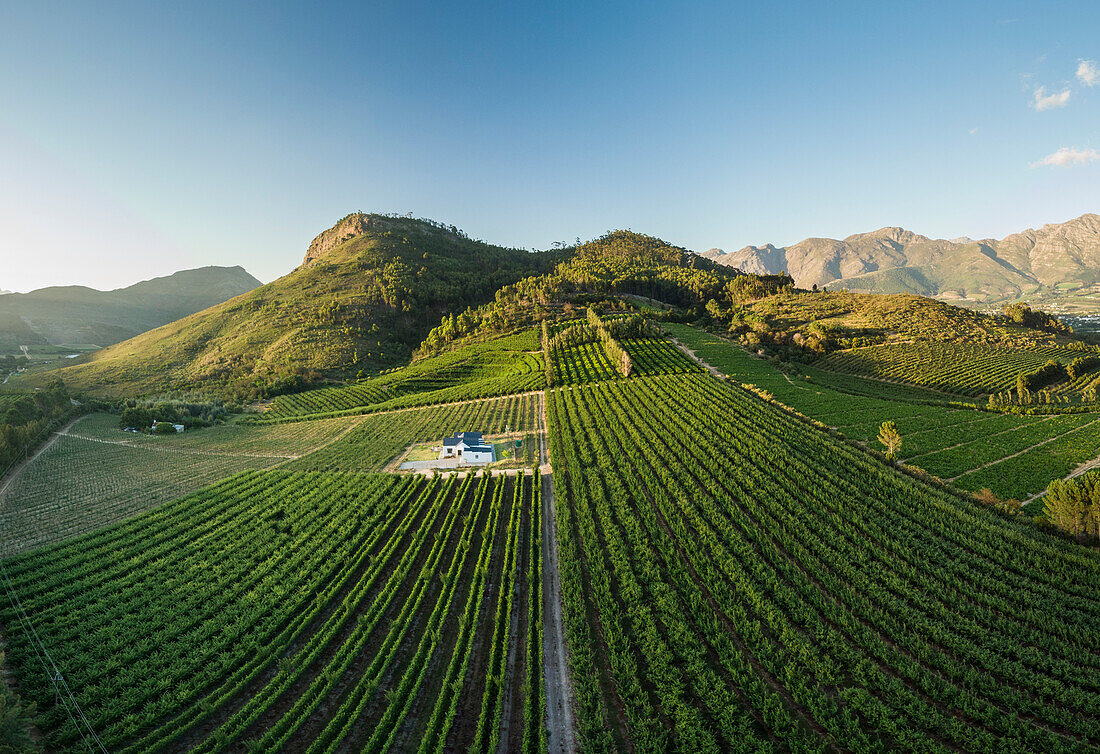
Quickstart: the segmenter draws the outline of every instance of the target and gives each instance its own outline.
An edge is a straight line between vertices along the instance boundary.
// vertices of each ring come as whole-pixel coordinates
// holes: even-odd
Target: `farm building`
[[[454,458],[465,464],[483,464],[495,461],[495,450],[492,444],[486,444],[483,440],[481,431],[466,431],[464,432],[456,432],[454,436],[445,438],[439,454],[439,460]]]

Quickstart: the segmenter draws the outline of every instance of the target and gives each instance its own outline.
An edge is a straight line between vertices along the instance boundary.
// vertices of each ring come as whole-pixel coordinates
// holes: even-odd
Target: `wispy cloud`
[[[1095,149],[1086,149],[1080,150],[1068,147],[1064,147],[1031,164],[1032,168],[1047,166],[1054,166],[1063,167],[1077,164],[1082,165],[1100,160],[1100,152]]]
[[[1034,90],[1031,106],[1035,111],[1043,111],[1055,108],[1063,107],[1067,105],[1071,96],[1071,92],[1069,88],[1064,89],[1060,92],[1054,92],[1047,94],[1046,87],[1040,86]]]
[[[1097,85],[1100,81],[1100,69],[1095,61],[1081,59],[1076,72],[1077,79],[1083,84],[1090,87]]]
[[[974,128],[969,129],[969,133],[970,135],[974,135],[979,131],[978,127],[974,127]]]

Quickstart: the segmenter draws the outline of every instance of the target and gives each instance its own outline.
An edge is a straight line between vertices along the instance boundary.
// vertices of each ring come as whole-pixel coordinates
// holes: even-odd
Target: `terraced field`
[[[352,385],[316,389],[278,397],[265,412],[253,419],[262,422],[365,413],[412,406],[430,405],[538,390],[544,387],[544,364],[534,331],[527,332],[473,345],[415,363],[407,367]]]
[[[910,383],[971,396],[998,392],[1015,387],[1017,376],[1022,372],[1033,372],[1050,359],[1066,363],[1081,355],[1080,351],[1065,348],[1045,347],[1024,350],[952,343],[920,343],[916,344],[889,344],[858,348],[832,354],[823,361],[822,366],[830,371],[866,375]]]
[[[702,375],[609,382],[553,392],[549,407],[563,584],[583,751],[920,751],[924,752],[1095,751],[1100,729],[1100,555],[902,475],[739,388]]]
[[[64,671],[90,726],[109,751],[412,751],[537,751],[545,749],[541,663],[540,572],[540,487],[537,476],[431,479],[409,476],[256,471],[237,474],[209,488],[97,532],[6,560],[10,583],[44,647]],[[34,644],[13,608],[4,608],[0,618],[9,629],[9,660],[22,680],[22,691],[39,705],[51,749],[83,752],[82,732],[56,703],[53,686],[38,668]]]
[[[881,422],[894,420],[903,438],[899,458],[952,482],[962,489],[973,491],[988,488],[1001,497],[1024,500],[1044,490],[1051,479],[1065,477],[1080,465],[1100,456],[1100,414],[1089,413],[1057,417],[1027,416],[992,413],[961,405],[949,405],[948,397],[906,385],[896,385],[802,367],[796,373],[785,373],[767,361],[751,356],[737,344],[684,325],[669,325],[675,336],[703,359],[737,381],[763,388],[784,404],[881,451],[877,436]]]

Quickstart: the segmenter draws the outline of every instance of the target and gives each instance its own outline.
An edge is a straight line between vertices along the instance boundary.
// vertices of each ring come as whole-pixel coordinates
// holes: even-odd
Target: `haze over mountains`
[[[0,345],[6,347],[37,344],[92,344],[107,346],[205,309],[258,287],[261,283],[240,266],[224,267],[209,266],[180,272],[110,291],[102,291],[82,286],[59,286],[43,288],[27,293],[10,293],[0,296]]]
[[[960,238],[951,240],[933,239],[895,226],[853,235],[844,239],[810,238],[788,247],[748,246],[732,253],[714,249],[701,253],[705,258],[755,274],[790,273],[800,287],[822,286],[874,293],[913,293],[958,302],[996,303],[1032,296],[1052,297],[1100,293],[1100,215],[1088,214],[1064,223],[1045,225],[1037,230],[1029,229],[999,240]]]

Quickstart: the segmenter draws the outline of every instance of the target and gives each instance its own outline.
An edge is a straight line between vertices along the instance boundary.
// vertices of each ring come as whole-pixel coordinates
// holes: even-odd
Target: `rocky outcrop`
[[[1100,215],[1087,214],[1071,221],[1015,234],[1001,240],[975,241],[965,236],[951,240],[932,239],[898,227],[887,227],[871,232],[852,235],[844,239],[810,238],[788,247],[749,246],[732,254],[713,248],[702,255],[721,264],[758,274],[790,273],[800,287],[822,286],[843,287],[855,291],[893,293],[906,292],[983,300],[1028,295],[1041,288],[1048,291],[1079,290],[1100,286]]]
[[[363,213],[353,213],[340,220],[332,227],[316,236],[308,247],[302,266],[307,266],[323,256],[333,248],[355,237],[366,234],[370,229],[381,222],[381,218]]]

